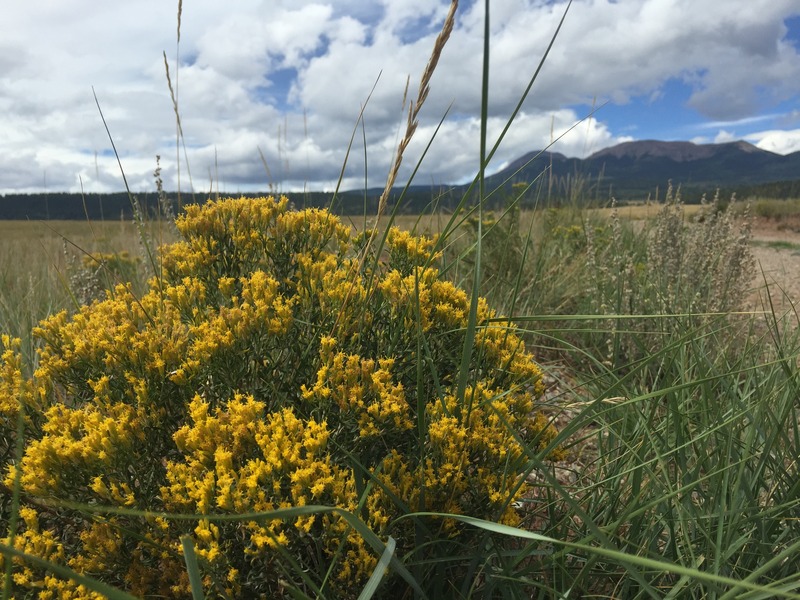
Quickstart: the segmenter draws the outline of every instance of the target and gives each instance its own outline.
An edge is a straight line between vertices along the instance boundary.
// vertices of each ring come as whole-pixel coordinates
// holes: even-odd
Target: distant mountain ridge
[[[667,158],[677,162],[683,162],[710,158],[722,152],[733,151],[740,151],[747,154],[756,153],[779,156],[771,152],[761,149],[756,146],[745,141],[709,144],[697,144],[686,141],[670,141],[645,140],[626,142],[605,148],[591,155],[589,159],[594,160],[608,156],[619,158],[642,158],[647,156],[655,158]]]
[[[592,183],[598,196],[614,196],[620,199],[628,199],[645,195],[665,186],[669,180],[688,192],[712,192],[716,188],[731,189],[774,182],[800,181],[800,151],[785,156],[761,149],[745,141],[714,144],[696,144],[684,141],[643,140],[623,143],[597,151],[585,159],[569,158],[560,153],[543,151],[531,152],[513,161],[500,171],[490,177],[489,185],[496,186],[504,182],[534,181],[541,176],[558,181],[579,177]]]
[[[534,185],[526,200],[555,205],[567,201],[606,203],[612,197],[621,201],[663,197],[668,182],[680,187],[683,201],[696,203],[702,195],[711,196],[719,188],[724,198],[734,192],[741,197],[800,198],[800,151],[784,156],[761,149],[744,141],[715,144],[698,144],[682,141],[643,140],[623,143],[597,151],[585,159],[570,158],[558,152],[533,151],[512,161],[498,172],[486,178],[486,190],[509,189],[515,183],[525,182]],[[126,193],[88,194],[51,192],[40,194],[16,194],[0,195],[0,219],[77,219],[132,218],[131,201]],[[401,201],[400,212],[419,214],[435,208],[452,210],[460,204],[469,185],[429,185],[413,184],[401,196],[402,188],[395,188],[390,196],[390,205]],[[383,188],[341,191],[332,205],[332,194],[325,192],[287,193],[297,207],[331,207],[336,213],[354,215],[375,214]],[[154,192],[136,194],[144,213],[156,215],[160,200]],[[500,207],[505,201],[504,194],[492,194],[487,201],[488,208]],[[174,212],[181,210],[176,193],[168,193]],[[473,187],[470,203],[475,201],[476,191]],[[191,201],[203,201],[206,197],[201,195]],[[248,196],[269,195],[259,191]],[[185,193],[182,202],[190,201]]]

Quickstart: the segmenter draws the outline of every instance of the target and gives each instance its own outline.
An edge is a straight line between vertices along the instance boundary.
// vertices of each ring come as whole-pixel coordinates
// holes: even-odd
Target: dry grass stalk
[[[453,30],[456,12],[458,5],[458,0],[452,0],[449,10],[444,22],[442,29],[437,37],[430,57],[421,78],[417,99],[410,104],[408,114],[406,129],[405,133],[398,146],[393,166],[388,175],[386,186],[380,198],[377,217],[382,216],[386,206],[390,192],[396,180],[402,162],[404,151],[412,139],[418,125],[418,115],[430,91],[430,80],[435,70],[442,52]]]
[[[181,140],[183,144],[184,155],[191,192],[194,193],[192,178],[185,143],[180,116],[178,96],[179,92],[180,41],[181,34],[182,0],[179,0],[177,11],[175,84],[173,89],[166,52],[163,53],[166,77],[174,110],[176,117],[176,159],[177,181],[177,192],[178,206],[182,206],[181,197],[181,165],[180,154]]]
[[[179,0],[178,4],[177,15],[177,42],[179,45],[180,41],[181,20],[182,12],[182,0]]]
[[[385,189],[380,197],[376,219],[376,225],[372,230],[369,239],[365,245],[356,269],[360,272],[363,267],[378,230],[378,225],[387,203],[389,195],[398,175],[404,152],[413,137],[417,127],[419,112],[427,97],[430,89],[430,81],[437,65],[443,49],[451,34],[454,26],[456,11],[458,7],[458,0],[452,0],[451,5],[440,32],[435,41],[432,52],[421,78],[417,99],[410,104],[409,108],[406,131],[398,146],[392,168],[389,173]],[[349,301],[353,287],[352,282],[334,325],[334,329]],[[408,90],[408,81],[404,93],[403,106]]]

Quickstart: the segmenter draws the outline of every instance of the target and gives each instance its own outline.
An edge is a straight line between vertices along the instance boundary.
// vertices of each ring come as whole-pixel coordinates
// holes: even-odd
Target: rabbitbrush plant
[[[192,592],[181,543],[193,545],[203,586],[210,596],[278,597],[294,589],[341,598],[353,597],[375,570],[380,556],[340,513],[302,511],[282,520],[269,511],[311,505],[337,507],[356,516],[384,542],[396,543],[395,555],[410,564],[475,543],[479,532],[449,518],[401,518],[409,513],[428,511],[468,515],[513,525],[519,520],[513,504],[525,494],[524,472],[532,450],[545,451],[555,432],[535,407],[542,389],[541,372],[515,332],[493,320],[494,312],[480,299],[477,334],[465,340],[470,298],[434,269],[433,240],[390,229],[382,258],[370,257],[366,234],[355,234],[325,210],[290,211],[286,199],[230,199],[191,208],[177,222],[183,240],[162,249],[161,273],[140,298],[121,285],[70,318],[65,311],[44,321],[35,333],[43,343],[35,376],[24,379],[13,340],[5,339],[0,390],[0,435],[6,491],[20,485],[19,523],[4,544],[139,596],[190,597]],[[87,588],[20,557],[7,570],[20,596],[37,589],[45,597],[94,597]],[[459,386],[462,345],[474,343],[466,386]],[[25,450],[20,462],[13,460],[18,418],[22,419]],[[392,569],[383,584],[399,592],[405,584]],[[3,500],[4,522],[12,508]]]

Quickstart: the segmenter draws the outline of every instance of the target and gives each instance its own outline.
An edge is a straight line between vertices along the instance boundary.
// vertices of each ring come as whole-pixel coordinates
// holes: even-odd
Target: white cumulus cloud
[[[756,144],[759,148],[784,155],[800,151],[800,128],[793,130],[779,130],[758,132],[747,137]]]
[[[336,182],[353,138],[342,186],[363,187],[366,155],[367,186],[383,185],[405,118],[404,89],[412,99],[449,5],[448,0],[241,0],[234,3],[200,0],[183,4],[179,65],[176,59],[177,4],[156,0],[121,3],[64,0],[44,3],[6,3],[0,23],[0,192],[55,190],[117,191],[123,183],[91,90],[96,93],[129,181],[138,189],[152,189],[156,155],[160,155],[165,185],[172,190],[177,184],[175,117],[165,72],[164,51],[178,102],[194,188],[205,191],[216,177],[229,191],[263,189],[269,184],[286,189],[330,189]],[[649,137],[646,125],[635,120],[651,105],[666,123],[684,113],[694,115],[694,129],[715,122],[716,138],[695,130],[695,140],[744,138],[781,154],[798,149],[797,118],[789,118],[800,97],[800,60],[796,32],[788,32],[786,23],[800,12],[796,0],[728,0],[724,3],[689,0],[575,0],[545,65],[489,168],[494,170],[528,152],[542,148],[580,121],[593,101],[631,108],[631,123],[596,114],[559,140],[551,149],[578,157],[626,140]],[[408,177],[443,116],[448,113],[418,172],[417,183],[465,181],[477,170],[480,123],[484,3],[462,0],[453,33],[439,60],[415,140],[407,150],[401,177]],[[488,127],[493,140],[500,134],[534,73],[566,7],[565,1],[504,0],[492,3]],[[680,105],[671,104],[666,85],[679,80],[687,92]],[[181,165],[181,187],[188,185],[188,169]]]

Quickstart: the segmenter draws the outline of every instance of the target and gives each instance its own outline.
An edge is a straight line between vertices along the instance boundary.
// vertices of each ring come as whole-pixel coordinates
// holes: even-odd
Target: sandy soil
[[[759,224],[753,231],[753,253],[757,263],[758,273],[753,282],[754,290],[753,299],[755,303],[754,308],[761,308],[759,298],[765,298],[765,282],[769,287],[769,291],[773,301],[779,307],[786,309],[790,308],[788,300],[795,302],[800,302],[800,233],[793,231],[781,230],[768,224]],[[772,244],[791,244],[791,247],[777,247]]]

